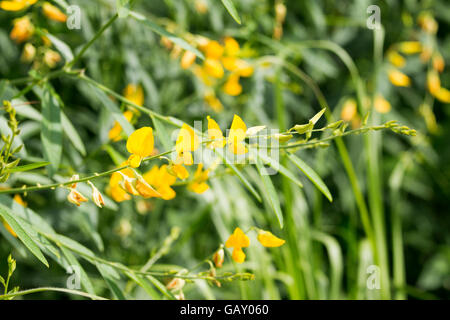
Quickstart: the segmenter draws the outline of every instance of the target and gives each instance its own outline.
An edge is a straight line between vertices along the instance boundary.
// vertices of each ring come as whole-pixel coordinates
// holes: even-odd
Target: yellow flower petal
[[[33,34],[35,29],[28,16],[24,16],[20,18],[19,18],[14,21],[14,26],[10,34],[10,38],[16,42],[21,43],[29,39]]]
[[[48,18],[52,20],[60,22],[64,22],[67,20],[67,16],[60,10],[58,8],[47,2],[45,2],[42,7],[44,15]]]
[[[204,49],[205,54],[208,59],[218,59],[223,55],[224,49],[218,42],[213,40],[214,41],[209,41]]]
[[[260,243],[265,247],[278,247],[282,246],[285,242],[285,240],[279,238],[273,235],[271,232],[267,231],[260,231],[258,234],[257,238]]]
[[[377,95],[374,102],[374,106],[376,110],[377,111],[381,113],[386,113],[390,111],[391,109],[391,105],[381,94]]]
[[[450,103],[450,91],[448,89],[444,88],[441,87],[437,93],[435,94],[436,98],[442,102],[446,103]]]
[[[245,260],[246,256],[242,249],[240,248],[235,248],[233,251],[232,255],[232,259],[237,263],[243,263]]]
[[[395,67],[402,68],[406,63],[406,62],[405,58],[396,51],[392,50],[390,51],[389,51],[387,55],[388,59],[392,65],[393,64]]]
[[[242,91],[242,87],[239,82],[239,76],[235,74],[233,74],[229,76],[229,77],[223,88],[224,92],[229,95],[234,96],[240,95]]]
[[[219,126],[216,121],[209,116],[207,116],[208,124],[208,139],[211,140],[216,140],[207,145],[212,148],[222,148],[226,145],[226,140],[224,139],[223,134]]]
[[[238,226],[234,231],[233,233],[228,239],[225,244],[226,247],[229,248],[231,247],[236,248],[248,247],[250,244],[250,239],[245,234]]]
[[[224,75],[224,71],[222,66],[219,60],[216,60],[207,58],[204,62],[204,67],[205,73],[214,78],[222,78]]]
[[[126,146],[128,151],[132,154],[140,156],[142,158],[148,157],[152,154],[154,146],[154,142],[153,131],[151,127],[142,127],[131,134],[128,139]]]
[[[239,44],[234,38],[230,37],[226,37],[224,40],[225,50],[226,55],[231,56],[236,56],[239,54],[240,48]]]
[[[13,237],[17,238],[17,235],[11,227],[6,221],[3,221],[3,224],[4,226],[7,230]]]
[[[432,95],[436,95],[439,91],[441,87],[440,79],[438,74],[437,71],[433,70],[429,70],[427,74],[427,85],[429,90]]]
[[[193,52],[189,51],[185,51],[185,52],[182,57],[181,62],[181,66],[183,69],[187,69],[195,62],[196,56]]]
[[[400,51],[406,54],[414,54],[418,53],[422,51],[422,46],[420,42],[416,41],[407,41],[399,43],[399,51]]]
[[[409,77],[403,73],[398,70],[394,69],[390,69],[388,72],[388,75],[390,82],[396,86],[404,87],[408,87],[409,86],[411,82]]]
[[[132,168],[136,168],[140,166],[142,159],[142,157],[138,155],[134,154],[133,154],[128,158],[128,162],[129,164]]]
[[[144,102],[144,94],[143,89],[140,85],[128,84],[125,88],[123,93],[125,98],[130,101],[139,106],[142,106]]]
[[[185,152],[195,151],[198,148],[199,144],[199,139],[192,128],[186,124],[183,124],[179,132],[176,142],[176,150],[178,154]]]
[[[229,131],[228,142],[230,143],[234,143],[239,142],[245,140],[246,136],[247,127],[243,120],[237,115],[235,114]]]

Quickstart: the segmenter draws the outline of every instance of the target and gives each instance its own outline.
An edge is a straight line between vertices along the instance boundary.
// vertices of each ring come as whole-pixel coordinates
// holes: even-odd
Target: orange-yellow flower
[[[155,189],[158,194],[162,199],[167,200],[173,199],[176,195],[175,191],[171,187],[176,181],[176,177],[170,174],[167,169],[167,165],[163,165],[159,168],[155,164],[152,169],[143,175],[144,180],[150,185],[155,188]]]
[[[259,229],[257,238],[260,243],[265,247],[278,247],[282,246],[285,242],[285,240],[279,238],[274,235],[270,232],[268,231],[260,230]]]
[[[0,8],[6,11],[18,11],[23,9],[37,2],[37,0],[12,0],[8,1],[0,1]]]
[[[28,16],[24,16],[15,20],[14,21],[14,26],[10,34],[10,38],[16,42],[21,43],[29,39],[33,35],[34,31],[34,27],[29,17]]]
[[[177,164],[173,163],[168,167],[169,173],[170,173],[175,176],[182,180],[183,180],[189,177],[189,173],[187,169],[181,164]]]
[[[131,167],[135,168],[139,166],[143,158],[150,156],[152,154],[154,146],[154,142],[153,129],[150,127],[142,127],[131,134],[128,139],[126,145],[128,152],[132,154],[128,160]]]
[[[380,94],[378,94],[375,99],[374,104],[375,110],[381,113],[386,113],[390,111],[391,109],[391,104]]]
[[[442,102],[446,103],[450,103],[450,91],[448,89],[441,87],[437,93],[435,95],[436,98]]]
[[[102,208],[105,203],[102,195],[100,192],[94,185],[91,181],[88,181],[88,184],[91,186],[92,190],[92,199],[95,204],[99,207]]]
[[[243,248],[248,247],[250,244],[250,239],[245,234],[238,226],[234,231],[234,232],[228,239],[224,245],[228,248],[233,248],[232,258],[235,262],[239,263],[243,263],[245,260],[246,255],[245,254],[242,249]]]
[[[404,87],[408,87],[410,85],[411,81],[409,77],[400,71],[396,69],[391,69],[388,71],[388,75],[390,82],[396,86]]]
[[[355,100],[351,98],[349,99],[348,99],[344,102],[341,113],[341,119],[345,120],[346,121],[351,121],[357,114],[357,105]]]
[[[217,268],[221,268],[223,264],[224,260],[224,252],[223,248],[219,248],[214,254],[212,259],[214,263]]]
[[[414,54],[418,53],[422,51],[422,46],[420,42],[416,41],[407,41],[399,43],[399,51],[406,54]]]
[[[13,200],[19,204],[24,207],[27,207],[27,204],[22,198],[19,194],[15,194],[13,198]]]
[[[435,96],[439,91],[441,87],[440,79],[438,74],[437,71],[433,70],[429,70],[427,74],[427,85],[429,90],[431,94]]]
[[[214,93],[215,92],[211,90],[211,91],[206,93],[204,97],[205,101],[215,112],[219,112],[223,110],[223,106],[219,99],[218,99]]]
[[[195,62],[196,56],[193,52],[189,51],[185,51],[181,59],[181,66],[183,69],[187,69]]]
[[[213,149],[216,148],[222,148],[226,145],[226,141],[220,128],[216,121],[209,116],[207,116],[208,124],[208,139],[213,141],[208,144],[208,147]]]
[[[48,18],[55,21],[60,22],[66,22],[67,18],[66,14],[65,14],[59,9],[51,4],[47,2],[46,1],[43,5],[42,10],[43,8],[43,14]]]
[[[242,93],[242,87],[239,82],[239,75],[237,74],[231,74],[225,84],[223,88],[224,92],[229,95],[234,96],[236,96]]]
[[[202,170],[203,168],[203,164],[202,163],[198,164],[197,169],[194,175],[193,181],[190,182],[187,187],[190,191],[200,194],[203,193],[209,189],[209,185],[205,182],[208,180],[209,172],[209,170]]]
[[[235,114],[232,123],[231,128],[230,128],[227,141],[228,143],[229,150],[235,154],[244,154],[248,152],[248,150],[243,142],[246,137],[247,126],[241,118]]]
[[[392,65],[393,64],[395,67],[402,68],[406,63],[406,62],[405,58],[396,51],[392,50],[390,50],[387,55],[388,59]]]
[[[443,72],[445,66],[445,62],[442,56],[438,53],[437,53],[433,55],[432,60],[432,64],[434,69],[439,72]]]
[[[123,92],[124,97],[128,100],[139,106],[142,106],[144,102],[144,94],[143,89],[140,85],[128,84],[125,88]]]
[[[121,138],[122,127],[118,121],[115,121],[113,126],[109,132],[108,137],[109,135],[109,139],[115,142],[120,140]],[[134,113],[128,110],[123,113],[123,114],[127,121],[130,122],[131,122]]]
[[[216,60],[221,58],[224,52],[224,47],[214,40],[210,41],[209,41],[203,49],[204,52],[206,57],[212,59]]]
[[[177,159],[176,164],[180,164],[191,165],[193,164],[193,160],[191,152],[196,150],[199,146],[199,139],[192,128],[186,124],[183,124],[179,132],[176,142],[176,147],[175,147],[177,154]]]
[[[208,58],[204,61],[204,65],[203,67],[206,73],[210,76],[214,78],[222,78],[224,75],[224,71],[222,66],[219,60],[211,59],[212,58]]]
[[[116,202],[120,202],[131,199],[131,197],[119,184],[122,180],[123,179],[122,175],[118,172],[114,172],[111,176],[109,184],[110,190],[109,188],[109,192],[111,196]],[[130,174],[130,172],[127,173]]]

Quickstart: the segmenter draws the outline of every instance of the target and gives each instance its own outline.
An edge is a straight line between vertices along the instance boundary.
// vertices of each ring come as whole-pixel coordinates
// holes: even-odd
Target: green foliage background
[[[399,136],[387,131],[373,133],[379,154],[375,161],[379,168],[380,193],[374,201],[363,135],[345,137],[344,141],[366,202],[379,201],[383,207],[382,219],[390,286],[386,293],[366,289],[366,267],[373,263],[355,199],[341,156],[335,144],[323,149],[303,149],[296,153],[320,175],[334,196],[331,204],[291,162],[283,163],[306,185],[302,189],[280,175],[271,177],[281,203],[286,226],[281,230],[267,200],[259,204],[236,176],[228,173],[208,181],[212,189],[205,195],[196,195],[181,187],[176,188],[177,196],[172,201],[153,200],[145,204],[138,200],[116,203],[109,199],[104,209],[99,209],[91,201],[77,208],[66,201],[67,191],[60,189],[28,193],[24,200],[43,221],[30,220],[32,226],[51,227],[59,234],[83,244],[97,257],[137,269],[159,250],[176,227],[180,235],[150,270],[163,271],[197,266],[226,240],[236,226],[246,228],[254,225],[272,232],[288,242],[282,248],[269,249],[253,246],[247,249],[247,261],[238,266],[226,255],[223,271],[253,273],[255,280],[226,282],[219,288],[200,279],[186,285],[183,291],[187,299],[367,299],[376,298],[449,299],[450,261],[448,204],[450,193],[450,107],[436,100],[432,106],[439,130],[430,133],[420,107],[426,98],[426,69],[417,56],[409,56],[405,71],[412,79],[412,87],[400,88],[391,85],[384,73],[388,63],[384,56],[381,65],[374,64],[373,32],[366,27],[367,6],[379,4],[385,35],[383,52],[397,42],[419,39],[420,31],[416,21],[421,12],[429,10],[438,22],[437,44],[446,62],[450,63],[450,7],[446,0],[364,1],[286,0],[287,13],[282,40],[272,40],[274,24],[274,1],[264,0],[233,1],[242,24],[236,22],[220,1],[206,0],[208,12],[199,14],[192,0],[160,0],[156,1],[135,1],[132,8],[157,25],[168,29],[182,39],[187,32],[219,40],[225,36],[235,37],[254,60],[264,56],[276,56],[303,70],[321,89],[335,119],[339,119],[343,100],[356,96],[354,83],[344,63],[332,52],[308,46],[311,40],[327,40],[344,48],[354,61],[369,92],[374,88],[373,75],[378,74],[377,87],[393,107],[389,113],[375,115],[375,124],[395,119],[419,132],[416,137]],[[322,108],[310,87],[288,70],[274,67],[256,69],[252,77],[243,81],[244,91],[237,98],[218,93],[225,109],[217,115],[204,102],[193,74],[180,68],[179,59],[173,59],[152,28],[128,16],[117,20],[89,48],[75,67],[82,69],[91,78],[119,94],[128,83],[141,83],[145,93],[145,107],[166,116],[172,116],[190,124],[211,114],[223,128],[229,127],[233,114],[239,114],[248,126],[259,125],[283,129],[304,123]],[[112,169],[127,155],[124,142],[108,142],[108,134],[114,119],[106,104],[121,105],[97,94],[94,88],[75,76],[50,78],[47,85],[35,85],[15,102],[38,101],[30,106],[16,108],[24,147],[19,155],[23,164],[47,160],[59,152],[44,156],[41,135],[42,104],[48,92],[70,121],[76,133],[66,129],[60,138],[61,161],[48,167],[11,174],[4,188],[64,181],[73,174],[87,175]],[[0,225],[0,274],[7,274],[6,258],[11,252],[18,266],[11,281],[22,289],[38,287],[64,287],[68,276],[63,266],[73,258],[81,263],[96,295],[111,298],[123,297],[133,299],[168,298],[159,286],[170,278],[148,281],[147,288],[136,286],[123,273],[120,277],[112,269],[81,259],[81,255],[68,253],[63,260],[52,259],[52,249],[43,250],[51,267],[44,266]],[[35,23],[65,43],[76,54],[116,12],[116,1],[58,0],[56,5],[77,4],[82,8],[81,30],[68,30],[64,24],[48,21],[31,8]],[[7,100],[26,87],[26,83],[15,84],[13,80],[29,76],[30,65],[20,61],[21,47],[8,38],[13,19],[23,14],[0,11],[0,79],[0,100]],[[265,200],[267,193],[254,166],[241,170]],[[24,298],[57,299],[78,298],[64,293],[42,292]],[[154,125],[149,116],[143,114],[134,126]],[[441,75],[442,86],[450,87],[450,74],[447,68]],[[124,237],[118,230],[125,220],[133,230]],[[94,182],[103,192],[109,182],[106,177]],[[10,195],[1,195],[0,203],[11,208]],[[157,148],[163,152],[162,138],[156,132]],[[0,128],[5,133],[6,115],[3,111]],[[206,262],[197,271],[208,270]],[[405,281],[397,277],[405,271]],[[174,128],[162,123],[169,132]],[[89,291],[84,281],[82,291]],[[400,238],[403,244],[394,248]],[[22,210],[15,206],[12,213]]]

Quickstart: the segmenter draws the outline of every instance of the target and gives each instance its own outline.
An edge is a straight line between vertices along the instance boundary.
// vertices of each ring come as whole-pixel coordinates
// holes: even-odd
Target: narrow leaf
[[[303,185],[300,181],[295,175],[295,174],[281,164],[281,163],[266,155],[261,152],[257,152],[258,157],[265,163],[267,164],[273,169],[277,171],[284,176],[289,179],[297,185],[302,188],[304,186]]]
[[[223,4],[227,10],[233,18],[238,24],[241,24],[241,21],[237,11],[232,1],[233,0],[221,0]]]
[[[81,155],[85,156],[86,154],[86,150],[83,142],[77,131],[71,122],[65,114],[61,111],[61,123],[65,134],[70,141],[77,150],[79,151]]]
[[[50,164],[50,162],[44,161],[45,162],[41,162],[33,163],[29,164],[15,167],[10,169],[8,169],[5,171],[11,173],[28,171],[35,169],[46,166]]]

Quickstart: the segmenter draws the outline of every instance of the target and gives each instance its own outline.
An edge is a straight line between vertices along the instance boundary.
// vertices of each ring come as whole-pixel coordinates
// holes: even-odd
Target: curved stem
[[[0,295],[0,300],[13,298],[19,296],[41,292],[61,292],[76,295],[81,296],[95,300],[109,300],[105,298],[95,295],[80,291],[63,288],[51,287],[41,287],[39,288],[35,288],[16,292],[3,295]]]

